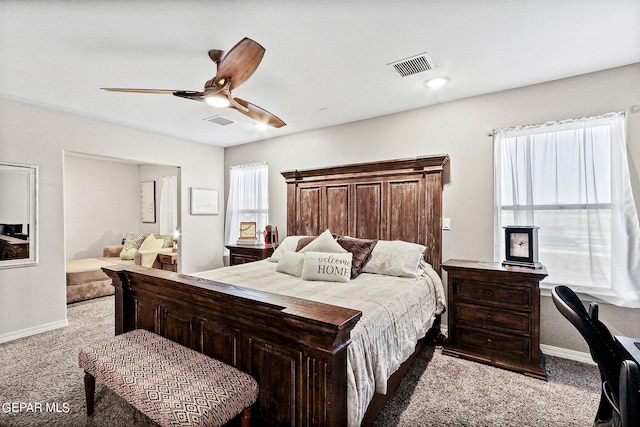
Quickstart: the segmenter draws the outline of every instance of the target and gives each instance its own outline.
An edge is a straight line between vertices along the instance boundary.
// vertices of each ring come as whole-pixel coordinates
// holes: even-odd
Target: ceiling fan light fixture
[[[214,107],[221,108],[225,108],[230,106],[229,100],[225,97],[213,95],[205,98],[205,102],[210,105]]]
[[[432,89],[436,89],[442,87],[448,83],[449,79],[445,77],[436,77],[425,82],[425,86],[426,86]]]
[[[279,128],[286,125],[286,123],[268,111],[256,105],[242,99],[233,97],[232,90],[239,86],[252,75],[260,63],[265,52],[265,48],[253,40],[245,37],[223,56],[223,51],[214,49],[209,51],[209,57],[216,65],[216,75],[205,83],[203,91],[157,89],[113,88],[101,88],[105,90],[119,92],[127,92],[168,94],[182,98],[206,103],[217,108],[229,108],[234,109],[254,120],[264,122],[273,127]]]

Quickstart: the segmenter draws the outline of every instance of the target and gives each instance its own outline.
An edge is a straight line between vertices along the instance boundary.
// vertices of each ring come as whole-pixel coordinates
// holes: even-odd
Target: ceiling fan
[[[205,83],[203,92],[180,90],[147,89],[113,88],[100,88],[107,91],[158,94],[172,94],[179,97],[199,101],[203,101],[215,107],[223,107],[235,109],[257,121],[278,128],[286,125],[281,119],[260,107],[242,99],[233,97],[232,90],[239,86],[251,76],[259,65],[265,53],[265,49],[255,41],[245,37],[232,48],[225,56],[222,50],[210,50],[208,53],[211,60],[216,63],[217,69],[216,75]]]

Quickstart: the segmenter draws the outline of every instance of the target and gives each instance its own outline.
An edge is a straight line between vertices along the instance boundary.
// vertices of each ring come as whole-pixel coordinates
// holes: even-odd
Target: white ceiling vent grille
[[[426,52],[421,54],[408,58],[387,64],[397,74],[401,77],[405,77],[411,75],[434,69],[436,65]]]
[[[208,118],[202,119],[204,120],[217,125],[224,126],[234,123],[236,123],[233,121],[220,116],[216,115]]]

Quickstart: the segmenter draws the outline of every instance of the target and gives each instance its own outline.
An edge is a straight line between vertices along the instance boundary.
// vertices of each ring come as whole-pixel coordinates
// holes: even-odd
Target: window
[[[539,227],[539,259],[549,270],[549,277],[542,283],[550,286],[565,284],[577,291],[587,293],[617,305],[640,307],[640,270],[637,265],[640,230],[630,182],[626,153],[624,113],[613,113],[603,116],[495,131],[494,137],[495,195],[495,260],[504,260],[503,225],[534,225]]]
[[[269,207],[268,190],[268,165],[265,163],[231,166],[229,173],[230,184],[226,215],[225,240],[227,244],[235,244],[239,236],[240,222],[256,222],[256,229],[260,234],[268,223],[268,211]]]

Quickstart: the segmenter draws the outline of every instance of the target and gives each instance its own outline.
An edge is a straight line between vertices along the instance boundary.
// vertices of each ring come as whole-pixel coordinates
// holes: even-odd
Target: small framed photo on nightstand
[[[538,260],[538,227],[534,226],[529,226],[511,225],[505,227],[505,260],[502,265],[535,268],[541,268],[542,264]]]

